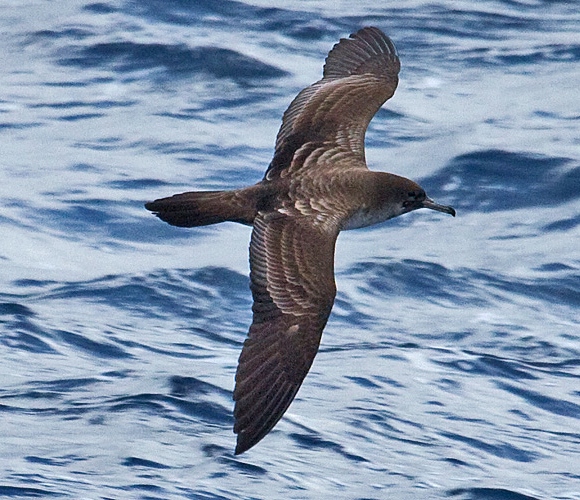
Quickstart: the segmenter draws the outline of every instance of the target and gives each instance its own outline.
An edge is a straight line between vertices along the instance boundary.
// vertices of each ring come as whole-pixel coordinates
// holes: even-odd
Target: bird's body
[[[323,330],[331,311],[336,292],[334,277],[334,248],[339,232],[375,224],[419,208],[428,208],[455,215],[453,208],[435,204],[415,182],[389,173],[368,171],[364,151],[364,135],[369,122],[381,105],[394,94],[398,81],[399,60],[391,40],[376,28],[364,28],[347,39],[343,39],[331,50],[325,64],[323,78],[299,93],[285,113],[277,139],[274,157],[262,181],[252,186],[231,191],[189,192],[147,203],[147,208],[172,225],[190,227],[232,221],[253,226],[250,248],[250,275],[253,300],[253,320],[239,360],[234,393],[234,430],[238,435],[236,454],[246,451],[264,437],[282,416],[294,398],[316,355]]]

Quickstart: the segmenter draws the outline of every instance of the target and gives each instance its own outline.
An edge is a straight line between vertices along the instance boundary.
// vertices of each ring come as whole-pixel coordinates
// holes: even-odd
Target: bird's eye
[[[407,209],[418,208],[417,204],[425,200],[426,196],[425,192],[422,190],[415,190],[407,192],[407,200],[403,202],[403,207]]]
[[[409,191],[408,194],[408,200],[411,201],[423,201],[426,197],[425,192],[421,190],[422,191]]]

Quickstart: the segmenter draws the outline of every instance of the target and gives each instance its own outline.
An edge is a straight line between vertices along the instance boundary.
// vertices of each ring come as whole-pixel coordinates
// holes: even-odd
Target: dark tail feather
[[[251,196],[252,192],[246,189],[231,191],[210,191],[188,192],[157,200],[145,204],[146,208],[154,213],[162,220],[172,225],[182,227],[192,227],[208,225],[228,221],[252,225],[255,215],[255,202]]]

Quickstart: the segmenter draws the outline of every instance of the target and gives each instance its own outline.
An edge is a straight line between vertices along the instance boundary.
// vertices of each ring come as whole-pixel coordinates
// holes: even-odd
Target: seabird
[[[435,203],[417,183],[390,173],[369,171],[365,161],[364,138],[369,122],[382,105],[393,95],[397,86],[400,63],[394,44],[383,32],[374,27],[366,27],[337,43],[329,53],[324,66],[322,79],[301,91],[286,110],[276,140],[274,156],[262,180],[253,186],[227,191],[198,191],[179,194],[147,203],[146,208],[171,225],[183,227],[194,227],[231,221],[253,226],[249,252],[253,319],[239,359],[234,388],[234,431],[237,435],[235,454],[243,453],[264,438],[281,418],[293,400],[312,364],[335,299],[334,258],[335,245],[339,231],[372,225],[421,208],[427,208],[455,216],[454,208]]]

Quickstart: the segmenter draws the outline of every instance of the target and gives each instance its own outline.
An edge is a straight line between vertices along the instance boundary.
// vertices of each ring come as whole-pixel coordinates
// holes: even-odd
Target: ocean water
[[[0,5],[0,360],[0,497],[9,498],[267,499],[271,498],[418,499],[580,499],[580,42],[580,12],[574,2],[539,0],[404,2],[169,0],[91,2],[79,0],[53,2],[4,0]],[[366,136],[369,166],[418,180],[432,198],[457,208],[457,218],[421,210],[373,228],[346,232],[339,237],[336,259],[338,296],[313,368],[285,417],[261,443],[242,456],[234,456],[232,387],[237,360],[251,317],[247,254],[250,229],[232,224],[189,230],[164,225],[143,208],[145,201],[187,190],[233,188],[259,181],[269,163],[282,113],[297,92],[320,77],[324,57],[337,40],[366,25],[377,25],[395,40],[402,63],[398,92],[376,116]]]

